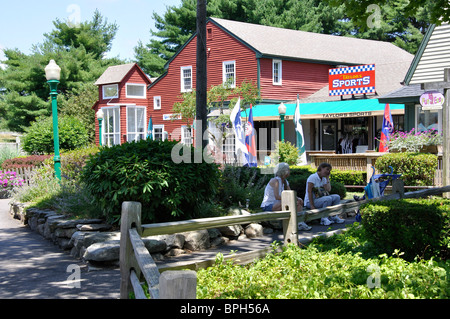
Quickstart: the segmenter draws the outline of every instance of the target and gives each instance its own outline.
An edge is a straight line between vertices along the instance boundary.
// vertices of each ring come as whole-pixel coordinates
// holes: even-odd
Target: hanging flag
[[[379,152],[388,152],[388,143],[391,135],[393,131],[393,121],[391,113],[389,104],[386,104],[384,114],[382,126],[381,137],[380,141]]]
[[[150,117],[148,127],[147,134],[146,138],[149,139],[153,139],[153,133],[152,135],[153,129],[152,117]]]
[[[230,115],[230,120],[233,126],[235,133],[235,153],[238,160],[241,158],[242,154],[247,154],[248,152],[247,148],[245,144],[245,136],[244,131],[242,125],[241,119],[240,102],[240,98],[239,98]],[[239,150],[241,151],[241,155],[239,155]]]
[[[257,166],[257,162],[256,143],[254,125],[253,120],[252,109],[252,105],[250,105],[250,111],[247,124],[246,127],[245,138],[245,142],[248,152],[248,154],[246,154],[246,164],[243,166],[255,167]]]
[[[294,124],[296,135],[297,147],[299,151],[299,165],[307,165],[305,142],[302,125],[300,115],[300,110],[299,95],[297,95],[297,100],[296,107],[294,115]]]

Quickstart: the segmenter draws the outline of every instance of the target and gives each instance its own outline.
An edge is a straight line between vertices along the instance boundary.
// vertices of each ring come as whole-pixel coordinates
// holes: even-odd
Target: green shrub
[[[263,175],[258,168],[226,166],[221,176],[218,200],[226,207],[242,205],[246,205],[246,200],[249,199],[249,208],[255,210],[260,210],[260,206],[264,196],[265,187],[273,175]]]
[[[31,154],[49,154],[54,152],[53,126],[51,117],[46,118],[42,118],[37,121],[32,123],[30,127],[26,129],[26,133],[23,140],[23,150]],[[87,130],[80,120],[70,116],[63,116],[58,119],[59,142],[61,150],[73,150],[79,148],[88,144],[89,139]]]
[[[107,148],[103,148],[88,161],[83,169],[82,177],[92,195],[94,200],[99,204],[108,220],[112,220],[114,216],[120,214],[122,202],[127,201],[137,201],[142,203],[142,216],[143,222],[161,222],[170,220],[196,217],[201,203],[214,198],[219,178],[219,170],[216,164],[210,164],[205,161],[194,163],[193,157],[191,157],[192,163],[181,162],[177,164],[172,160],[171,153],[177,142],[163,141],[142,140],[138,142],[127,143]],[[185,151],[190,150],[193,156],[194,148],[184,147]]]
[[[80,148],[70,151],[65,151],[61,152],[61,168],[62,178],[70,180],[77,180],[82,170],[89,158],[99,152],[99,147],[95,145],[85,147]],[[48,158],[45,162],[53,171],[54,167],[54,163],[52,158]]]
[[[368,172],[362,171],[354,171],[350,170],[342,171],[334,170],[334,169],[331,171],[330,180],[338,182],[344,185],[366,185],[367,173]]]
[[[275,151],[271,154],[271,158],[274,163],[278,163],[285,162],[289,164],[290,165],[296,165],[299,157],[299,151],[297,147],[289,142],[289,141],[284,142],[282,141],[277,141],[275,144]]]
[[[255,261],[251,264],[244,266],[234,264],[232,259],[225,261],[222,254],[217,254],[215,266],[204,269],[200,269],[197,273],[197,298],[202,299],[212,298],[223,299],[374,299],[433,298],[447,299],[450,295],[448,280],[450,273],[450,264],[431,261],[408,262],[397,256],[385,256],[366,259],[357,254],[340,252],[339,248],[323,251],[312,245],[302,249],[293,245],[284,246],[282,253],[270,253],[264,258]],[[379,275],[379,287],[373,288],[369,287],[368,281]]]
[[[412,259],[417,256],[428,258],[432,256],[439,256],[447,258],[450,250],[449,242],[450,222],[450,217],[448,213],[450,210],[450,201],[439,199],[432,200],[420,199],[407,199],[409,200],[387,201],[380,201],[363,205],[360,210],[362,217],[362,224],[366,232],[368,237],[376,246],[381,247],[388,253],[392,253],[396,248],[405,253],[405,259]]]
[[[390,169],[389,166],[392,166],[394,170],[394,174],[402,174],[402,178],[406,186],[429,186],[433,185],[433,181],[436,169],[437,171],[438,160],[437,156],[433,154],[417,153],[389,153],[379,157],[376,161],[375,166],[378,171],[382,173],[390,173]]]

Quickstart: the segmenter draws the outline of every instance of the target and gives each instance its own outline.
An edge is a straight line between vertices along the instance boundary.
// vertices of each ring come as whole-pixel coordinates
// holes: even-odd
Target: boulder
[[[209,234],[207,230],[198,230],[200,231],[195,231],[183,233],[184,234],[185,238],[184,248],[194,251],[198,250],[202,250],[210,248],[211,246]]]
[[[119,260],[120,252],[120,240],[111,240],[113,241],[100,242],[90,245],[85,251],[82,258],[88,261],[104,262],[115,261]]]
[[[164,241],[166,244],[166,249],[164,250],[168,251],[171,249],[177,248],[178,249],[182,249],[184,246],[185,240],[185,236],[180,233],[176,233],[178,234],[164,235],[153,236],[145,237],[149,239],[160,240]]]
[[[230,225],[232,226],[227,226],[218,228],[222,235],[228,237],[238,237],[241,233],[243,229],[241,225]]]
[[[112,226],[113,225],[105,224],[77,224],[76,227],[78,230],[83,231],[106,231],[111,230]]]
[[[145,246],[149,252],[150,254],[155,253],[163,252],[165,251],[167,247],[167,243],[163,240],[159,240],[151,238],[142,238],[142,240]]]
[[[254,222],[246,227],[244,231],[245,235],[249,238],[253,238],[262,236],[263,234],[263,226]]]

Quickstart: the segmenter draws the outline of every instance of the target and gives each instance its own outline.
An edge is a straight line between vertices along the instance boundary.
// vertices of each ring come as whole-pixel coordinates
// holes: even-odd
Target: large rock
[[[222,235],[228,237],[238,237],[241,233],[243,229],[241,225],[230,225],[232,226],[227,226],[218,228]]]
[[[167,247],[167,243],[163,240],[161,240],[150,238],[142,238],[142,240],[149,253],[156,253],[163,252],[165,251]]]
[[[90,245],[84,252],[83,259],[90,261],[103,262],[118,261],[120,254],[120,241],[116,240],[112,240],[114,241],[101,242]]]
[[[161,240],[165,242],[166,244],[166,249],[164,250],[168,251],[172,249],[181,249],[184,247],[185,239],[185,235],[180,233],[176,233],[178,234],[163,235],[153,236],[146,237],[146,238],[160,241]]]
[[[183,233],[185,237],[184,249],[188,249],[194,251],[207,249],[211,247],[209,234],[207,230],[198,230],[200,231],[195,231]]]
[[[69,245],[73,246],[71,253],[72,257],[80,257],[84,255],[84,250],[93,244],[103,242],[114,240],[120,240],[120,232],[101,232],[103,233],[88,232],[76,231],[72,236]]]
[[[263,226],[259,224],[253,223],[246,227],[244,231],[245,235],[249,238],[253,238],[262,236],[263,234]]]

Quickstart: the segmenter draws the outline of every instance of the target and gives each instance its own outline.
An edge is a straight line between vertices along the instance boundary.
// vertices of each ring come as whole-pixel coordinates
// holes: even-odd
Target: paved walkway
[[[9,213],[8,199],[0,199],[0,299],[115,299],[120,297],[120,269],[104,269],[90,271],[87,265],[79,259],[75,259],[52,243],[11,217]],[[274,240],[282,240],[282,234],[275,233],[256,239],[247,239],[240,241],[230,241],[229,245],[224,245],[217,249],[197,252],[190,254],[168,259],[156,263],[160,269],[170,266],[196,262],[209,258],[214,258],[219,250],[226,256],[233,250],[241,252],[248,252],[269,247]],[[310,224],[314,228],[310,231],[299,231],[299,239],[301,243],[319,234],[336,230],[354,222],[354,218],[347,218],[345,224],[322,226],[315,222]]]
[[[118,269],[105,269],[98,271],[89,271],[86,265],[78,259],[72,257],[52,243],[11,217],[7,199],[0,199],[0,299],[104,299],[119,298],[120,292],[120,273]],[[80,276],[76,281],[78,269]]]

